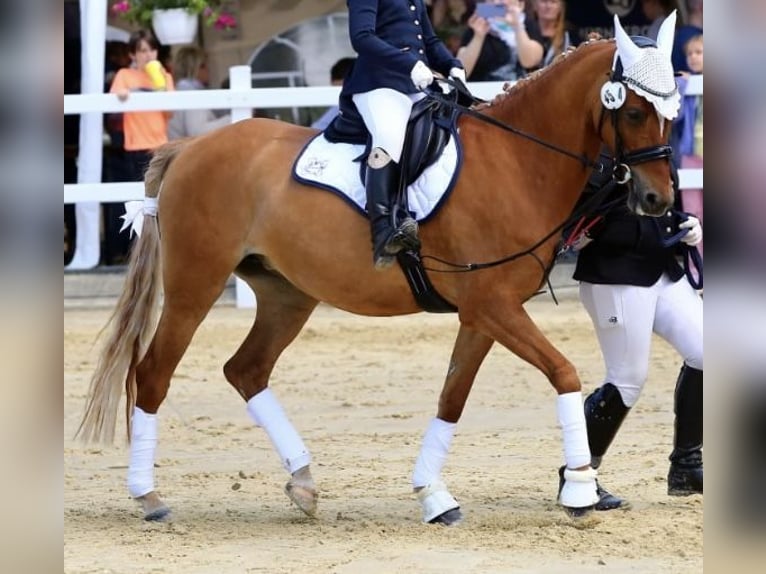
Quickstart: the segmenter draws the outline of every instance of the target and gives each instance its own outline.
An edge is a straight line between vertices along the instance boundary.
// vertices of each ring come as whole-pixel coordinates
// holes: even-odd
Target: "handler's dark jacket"
[[[342,89],[342,97],[365,92],[380,88],[390,88],[409,95],[418,91],[410,77],[411,70],[419,59],[430,68],[447,76],[452,67],[464,68],[462,63],[451,55],[442,42],[436,35],[428,18],[424,0],[347,0],[349,11],[349,28],[351,44],[359,56]]]
[[[640,216],[632,212],[627,206],[627,190],[621,186],[617,186],[611,196],[604,200],[604,204],[618,198],[618,202],[592,230],[589,234],[594,240],[581,250],[578,256],[575,272],[573,276],[575,280],[597,284],[630,285],[647,287],[653,285],[665,271],[674,283],[684,276],[684,270],[678,260],[680,250],[678,244],[668,247],[664,242],[679,233],[679,226],[687,217],[682,212],[671,210],[659,217]],[[581,201],[601,183],[597,177],[593,177]],[[674,173],[674,189],[678,197],[677,180]]]

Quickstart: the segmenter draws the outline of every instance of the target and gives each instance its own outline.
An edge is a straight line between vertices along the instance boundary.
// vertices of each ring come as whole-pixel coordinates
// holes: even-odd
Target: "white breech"
[[[247,411],[256,425],[262,427],[266,432],[283,465],[291,474],[310,464],[311,457],[300,436],[294,427],[290,422],[280,404],[270,389],[266,388],[251,398],[247,403]]]
[[[655,284],[649,287],[593,284],[584,282],[580,284],[580,297],[593,322],[606,366],[605,382],[610,382],[618,388],[626,407],[634,406],[647,379],[651,349],[652,333],[656,333],[678,351],[687,365],[703,371],[703,306],[702,299],[684,278],[674,283],[664,273]]]
[[[408,122],[413,104],[426,96],[421,92],[408,95],[389,88],[380,88],[367,92],[353,95],[352,99],[372,137],[372,148],[382,148],[396,163],[400,162]]]

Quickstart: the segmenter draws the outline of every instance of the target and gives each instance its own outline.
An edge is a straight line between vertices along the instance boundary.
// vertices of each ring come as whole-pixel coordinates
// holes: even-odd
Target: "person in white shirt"
[[[198,90],[205,89],[209,80],[206,54],[201,48],[194,46],[185,46],[180,49],[174,58],[173,73],[176,79],[175,90]],[[210,109],[194,109],[192,110],[177,110],[169,122],[168,127],[168,136],[170,140],[200,135],[231,123],[231,118],[229,114],[219,117]]]

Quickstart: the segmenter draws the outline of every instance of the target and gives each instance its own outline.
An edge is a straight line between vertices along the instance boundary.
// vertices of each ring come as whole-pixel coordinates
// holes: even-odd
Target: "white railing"
[[[113,94],[64,95],[64,114],[105,113],[118,113],[134,111],[164,110],[168,111],[194,109],[231,109],[232,123],[252,116],[252,109],[328,106],[337,104],[340,87],[301,87],[251,88],[251,70],[249,66],[235,66],[230,69],[230,90],[216,90],[133,93],[128,100],[122,102]],[[144,195],[143,182],[122,183],[92,183],[64,184],[64,203],[89,202],[117,202],[142,199]],[[683,169],[678,171],[681,189],[703,187],[703,169]],[[502,82],[469,83],[470,89],[476,96],[487,99],[491,98],[502,90]],[[252,295],[243,291],[242,285],[238,280],[237,285],[237,306],[254,306]],[[703,94],[703,76],[691,76],[686,94]]]
[[[337,103],[339,88],[330,86],[324,87],[264,88],[251,89],[248,66],[236,66],[231,69],[231,89],[145,93],[134,93],[126,102],[120,102],[114,94],[64,95],[64,115],[93,112],[108,113],[155,110],[216,109],[232,109],[232,122],[251,116],[252,109],[262,109],[296,107],[330,106]],[[118,202],[143,198],[143,184],[139,182],[124,183],[85,183],[64,185],[64,204],[87,201]],[[703,188],[703,169],[681,169],[679,175],[681,188]],[[502,82],[470,83],[470,90],[479,97],[490,98],[502,90]],[[691,76],[688,94],[702,94],[703,88],[702,76]],[[243,77],[242,68],[247,71]]]

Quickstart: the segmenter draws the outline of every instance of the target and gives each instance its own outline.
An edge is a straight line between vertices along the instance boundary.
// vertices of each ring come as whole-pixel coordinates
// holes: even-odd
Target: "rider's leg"
[[[395,221],[394,198],[399,187],[401,173],[400,162],[408,122],[413,102],[417,97],[404,94],[391,89],[383,88],[352,96],[353,100],[372,137],[372,150],[368,160],[368,167],[366,175],[367,208],[371,222],[373,249],[373,258],[376,268],[385,268],[393,263],[395,254],[404,249],[418,249],[417,222],[407,215],[401,222]]]

